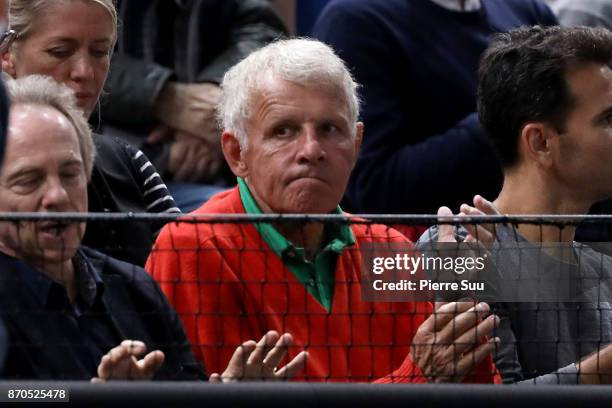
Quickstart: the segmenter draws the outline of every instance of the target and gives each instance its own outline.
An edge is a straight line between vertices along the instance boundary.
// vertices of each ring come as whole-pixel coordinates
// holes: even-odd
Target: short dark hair
[[[548,27],[535,26],[518,28],[507,33],[498,34],[483,55],[479,66],[478,109],[481,122],[496,149],[503,168],[513,167],[518,161],[518,140],[523,127],[527,122],[546,122],[561,132],[565,132],[566,118],[574,107],[575,101],[566,79],[566,73],[572,69],[588,63],[597,63],[610,65],[612,61],[612,32],[601,28],[552,26]]]

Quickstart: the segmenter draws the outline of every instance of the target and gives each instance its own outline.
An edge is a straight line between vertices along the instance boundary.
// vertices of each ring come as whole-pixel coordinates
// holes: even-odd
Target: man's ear
[[[223,154],[231,170],[237,177],[246,178],[248,175],[248,167],[244,159],[242,150],[239,142],[235,134],[229,131],[224,131],[222,135],[221,140]]]
[[[2,71],[5,72],[15,79],[16,75],[15,60],[14,52],[10,50],[7,50],[0,55],[1,62],[2,66]]]
[[[362,122],[357,122],[356,125],[355,149],[356,156],[358,155],[360,150],[363,139],[364,125]]]
[[[537,122],[526,124],[522,129],[519,148],[522,152],[522,156],[529,160],[537,163],[545,167],[549,167],[553,164],[553,160],[555,156],[555,148],[559,134],[555,129],[543,123]]]

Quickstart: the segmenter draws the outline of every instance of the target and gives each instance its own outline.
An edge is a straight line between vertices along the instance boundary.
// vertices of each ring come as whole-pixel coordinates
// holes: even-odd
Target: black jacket
[[[67,333],[65,328],[74,326],[68,315],[46,307],[29,285],[25,284],[24,277],[38,271],[22,261],[0,254],[0,311],[9,332],[9,349],[2,377],[6,379],[73,380],[89,380],[97,374],[81,361],[72,343],[78,332]],[[159,349],[165,353],[165,361],[154,380],[196,380],[205,378],[202,368],[195,360],[181,322],[156,283],[143,269],[111,258],[91,249],[82,246],[78,254],[90,268],[94,268],[102,279],[104,286],[102,301],[121,340],[128,339],[143,341],[149,350]]]
[[[153,113],[153,107],[163,86],[169,79],[185,83],[220,83],[225,72],[253,51],[286,34],[286,28],[267,0],[118,0],[117,5],[121,22],[117,46],[106,85],[106,94],[101,103],[102,122],[134,134],[145,135],[156,122]],[[167,150],[150,148],[142,145],[142,139],[139,145],[160,171],[164,172],[165,162],[159,158],[167,156]],[[135,139],[129,138],[131,144]]]
[[[162,180],[153,166],[147,165],[148,159],[127,143],[114,137],[94,134],[94,141],[97,151],[92,174],[88,187],[88,204],[89,212],[156,213],[170,213],[179,211]],[[151,223],[124,219],[119,221],[92,221],[88,223],[83,244],[125,261],[141,266],[145,263],[157,234],[164,222]],[[151,194],[146,192],[155,189]],[[164,197],[169,199],[159,201]]]

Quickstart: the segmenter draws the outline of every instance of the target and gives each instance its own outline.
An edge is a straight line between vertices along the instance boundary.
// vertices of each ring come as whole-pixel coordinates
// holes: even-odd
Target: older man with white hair
[[[496,340],[481,341],[497,325],[497,316],[486,316],[490,308],[485,304],[447,304],[440,307],[438,316],[432,316],[432,305],[425,302],[365,302],[359,289],[363,246],[392,242],[412,246],[399,232],[384,226],[340,223],[258,223],[181,223],[169,225],[162,230],[147,265],[183,320],[197,355],[214,372],[227,363],[236,344],[274,329],[292,333],[295,345],[288,350],[291,357],[304,348],[310,353],[302,379],[316,381],[379,381],[384,382],[471,381],[492,381],[495,372],[487,360]],[[344,64],[327,45],[312,40],[296,39],[276,42],[255,52],[229,71],[223,81],[224,97],[219,110],[223,125],[222,148],[226,159],[238,180],[237,188],[218,194],[194,213],[249,214],[344,214],[338,206],[361,145],[363,126],[359,121],[357,86]],[[264,370],[276,373],[276,368],[264,361]]]

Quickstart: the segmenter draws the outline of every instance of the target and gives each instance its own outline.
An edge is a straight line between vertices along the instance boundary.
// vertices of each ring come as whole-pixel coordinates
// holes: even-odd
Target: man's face
[[[58,110],[45,106],[20,104],[11,109],[5,160],[0,170],[0,212],[37,212],[46,213],[69,212],[87,212],[87,181],[76,132],[71,123]],[[43,269],[50,264],[65,263],[72,258],[81,241],[85,228],[83,223],[62,223],[55,221],[43,221],[39,222],[0,223],[0,249],[10,255],[26,260]]]
[[[559,136],[559,154],[558,159],[560,174],[569,189],[579,196],[592,202],[612,197],[612,71],[607,66],[598,64],[588,64],[570,72],[567,76],[568,83],[576,101],[575,107],[566,120],[566,133]]]
[[[248,148],[240,154],[245,171],[238,175],[245,178],[256,200],[264,212],[287,213],[326,213],[332,211],[338,204],[345,190],[348,179],[356,159],[361,140],[362,124],[350,122],[346,101],[335,91],[324,87],[305,87],[277,78],[269,78],[262,85],[262,90],[252,103],[251,119],[247,122]]]

